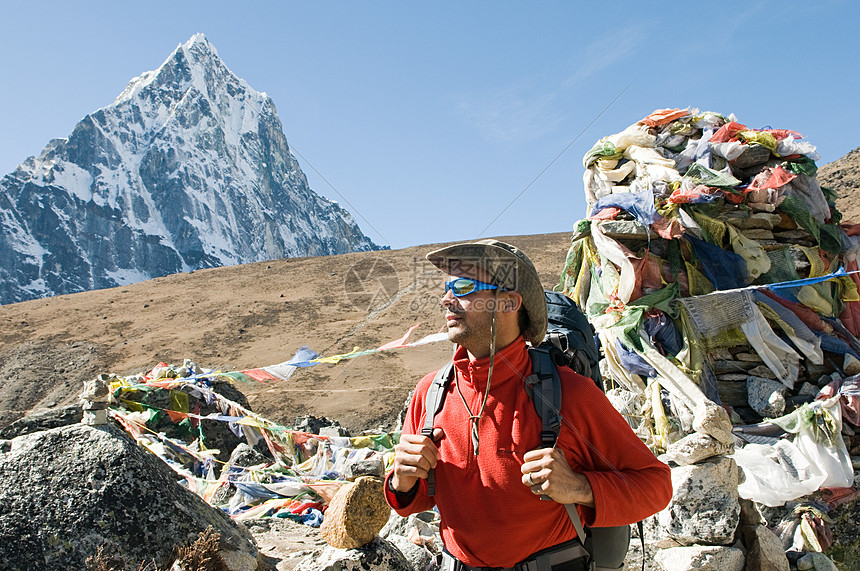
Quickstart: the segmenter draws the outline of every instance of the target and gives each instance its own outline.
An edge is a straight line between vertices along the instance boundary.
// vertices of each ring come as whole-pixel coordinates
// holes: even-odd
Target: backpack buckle
[[[550,430],[545,431],[541,431],[540,436],[542,445],[545,447],[550,447],[554,446],[557,437],[556,433]]]

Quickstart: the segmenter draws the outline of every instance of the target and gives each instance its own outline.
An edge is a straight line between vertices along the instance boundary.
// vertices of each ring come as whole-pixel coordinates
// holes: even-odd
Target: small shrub
[[[86,571],[125,571],[125,565],[121,559],[109,556],[105,553],[104,546],[99,546],[95,555],[85,559]],[[138,571],[159,571],[157,566],[154,560],[147,562],[141,562],[138,567]]]
[[[219,553],[221,535],[210,526],[200,533],[196,541],[187,547],[179,548],[178,562],[181,568],[186,571],[229,571]]]
[[[122,561],[106,554],[105,551],[104,546],[99,546],[95,555],[87,558],[85,561],[87,571],[124,571],[124,566]]]

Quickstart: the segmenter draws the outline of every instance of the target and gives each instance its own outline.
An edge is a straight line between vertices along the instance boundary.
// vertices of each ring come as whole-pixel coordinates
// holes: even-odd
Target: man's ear
[[[515,291],[508,291],[508,298],[505,302],[503,309],[504,312],[516,312],[522,305],[522,298],[521,294]]]

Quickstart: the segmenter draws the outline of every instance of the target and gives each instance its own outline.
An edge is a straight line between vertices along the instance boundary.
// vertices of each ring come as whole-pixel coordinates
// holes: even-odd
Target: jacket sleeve
[[[559,442],[572,469],[585,475],[592,487],[595,504],[593,509],[579,507],[586,525],[597,527],[625,525],[639,521],[665,508],[672,496],[671,472],[668,466],[656,458],[591,380],[561,368],[565,390],[562,401],[563,425],[559,435]]]
[[[404,494],[396,494],[390,487],[390,481],[393,469],[386,474],[384,487],[387,504],[399,515],[406,516],[432,509],[436,502],[427,493],[427,481],[423,479],[419,480],[417,491],[413,497],[404,497]],[[401,434],[419,434],[424,422],[425,412],[425,398],[430,384],[435,376],[435,370],[419,381],[409,405]]]

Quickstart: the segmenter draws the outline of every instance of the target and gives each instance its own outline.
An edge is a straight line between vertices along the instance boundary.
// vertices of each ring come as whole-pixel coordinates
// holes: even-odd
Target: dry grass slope
[[[103,372],[124,375],[146,371],[159,362],[178,363],[188,357],[204,367],[238,370],[274,364],[289,359],[304,343],[324,355],[342,354],[355,348],[370,349],[401,336],[413,323],[422,323],[412,339],[441,330],[443,324],[438,302],[442,289],[442,274],[423,260],[424,254],[440,244],[388,251],[275,261],[177,274],[127,286],[0,306],[0,428],[27,413],[75,402],[83,381]],[[303,414],[331,417],[354,432],[392,424],[416,381],[450,357],[450,344],[439,343],[417,348],[368,356],[336,365],[320,365],[298,371],[288,382],[239,386],[258,413],[289,426]],[[569,233],[501,238],[522,248],[534,261],[546,288],[556,284],[569,244]]]

